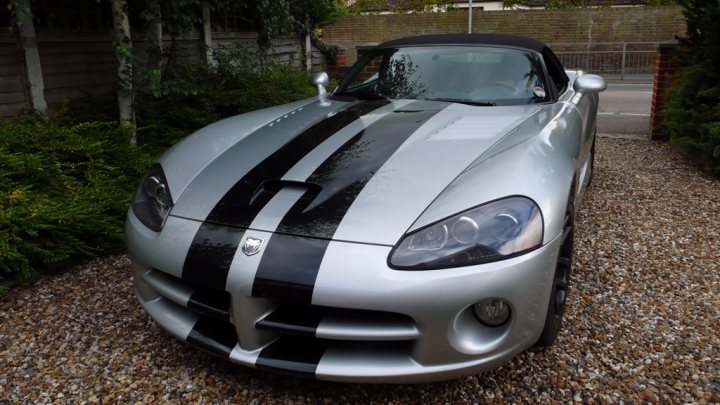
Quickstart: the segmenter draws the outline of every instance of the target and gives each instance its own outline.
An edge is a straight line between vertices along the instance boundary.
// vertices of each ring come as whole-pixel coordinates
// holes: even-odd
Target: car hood
[[[318,101],[303,105],[253,130],[206,163],[184,187],[169,187],[181,190],[170,215],[216,224],[318,238],[387,245],[393,245],[447,186],[471,164],[477,164],[488,149],[542,108],[536,106],[480,107],[445,102],[372,100],[353,102],[332,101],[329,106]],[[175,151],[188,156],[172,158],[174,162],[193,159],[192,150]]]

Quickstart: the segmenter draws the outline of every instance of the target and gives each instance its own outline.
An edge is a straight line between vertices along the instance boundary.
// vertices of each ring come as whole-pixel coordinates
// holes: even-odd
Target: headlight
[[[157,232],[161,230],[172,205],[172,199],[162,167],[156,163],[151,168],[141,184],[134,199],[132,207],[135,214],[139,220],[149,228]]]
[[[392,251],[389,262],[391,268],[406,270],[427,270],[471,265],[500,260],[528,252],[540,246],[543,238],[543,222],[541,213],[537,205],[530,199],[523,197],[509,197],[474,208],[406,235]]]

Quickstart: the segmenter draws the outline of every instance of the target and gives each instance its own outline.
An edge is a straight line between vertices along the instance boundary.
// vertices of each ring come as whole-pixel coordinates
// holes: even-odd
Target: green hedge
[[[121,249],[123,245],[123,218],[139,178],[153,160],[144,148],[131,148],[127,146],[127,132],[114,123],[100,122],[86,122],[67,126],[57,119],[44,120],[28,113],[16,122],[0,122],[0,274],[21,279],[28,277],[34,268],[45,267],[73,259]]]

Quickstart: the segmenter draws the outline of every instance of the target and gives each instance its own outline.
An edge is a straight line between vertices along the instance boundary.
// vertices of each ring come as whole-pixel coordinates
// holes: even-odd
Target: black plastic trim
[[[237,343],[237,336],[234,327],[229,323],[219,321],[203,317],[198,320],[186,339],[187,342],[211,353],[224,357],[228,357]]]
[[[320,323],[325,316],[327,312],[326,308],[297,306],[293,305],[280,308],[259,321],[255,325],[257,329],[270,330],[285,333],[314,337]]]
[[[255,365],[259,369],[264,369],[282,373],[307,377],[314,377],[319,363],[327,347],[328,342],[320,339],[295,336],[283,336],[263,349],[260,353]]]
[[[230,296],[226,291],[212,290],[204,288],[200,288],[195,291],[188,300],[187,307],[195,311],[213,318],[227,322],[230,318]]]

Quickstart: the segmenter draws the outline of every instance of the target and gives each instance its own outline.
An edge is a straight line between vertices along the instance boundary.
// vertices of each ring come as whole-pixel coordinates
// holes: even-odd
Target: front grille
[[[247,296],[231,297],[228,292],[199,286],[158,270],[151,269],[136,273],[146,287],[151,288],[161,299],[154,316],[167,319],[164,314],[170,313],[184,325],[175,334],[189,343],[211,353],[237,361],[237,356],[245,356],[240,361],[258,367],[292,374],[309,375],[315,372],[321,359],[330,358],[333,367],[343,366],[345,362],[337,362],[338,358],[346,359],[348,368],[351,364],[367,364],[368,360],[413,366],[411,351],[420,334],[414,319],[401,313],[298,304]],[[172,328],[173,322],[164,326]]]
[[[151,270],[143,274],[143,279],[159,294],[167,298],[176,303],[192,310],[200,315],[210,317],[218,320],[230,322],[230,295],[227,291],[214,289],[202,286],[195,286],[181,279],[158,270]]]
[[[158,270],[151,269],[140,274],[141,279],[159,295],[170,303],[164,307],[166,311],[181,311],[185,314],[185,318],[193,320],[192,328],[185,338],[190,343],[208,352],[225,357],[229,355],[237,343],[237,334],[232,323],[230,307],[231,301],[229,292],[201,286],[196,286],[191,283]]]
[[[369,359],[375,358],[380,362],[394,362],[408,364],[414,341],[419,338],[419,332],[412,318],[402,314],[388,312],[281,303],[276,309],[255,323],[256,330],[275,332],[278,337],[263,348],[255,364],[257,368],[303,376],[314,376],[322,359],[329,358],[334,365],[339,357],[345,362],[366,366]]]
[[[420,336],[412,318],[401,314],[389,312],[327,307],[308,305],[287,304],[280,306],[271,313],[258,321],[255,325],[258,329],[273,331],[283,334],[297,335],[336,340],[388,341],[401,340],[412,340]]]
[[[230,322],[230,295],[225,291],[221,291],[209,288],[198,288],[190,297],[187,304],[188,308],[193,310],[201,314],[223,321]]]

